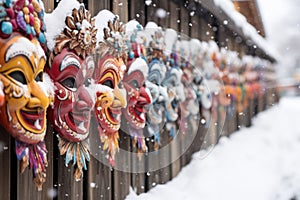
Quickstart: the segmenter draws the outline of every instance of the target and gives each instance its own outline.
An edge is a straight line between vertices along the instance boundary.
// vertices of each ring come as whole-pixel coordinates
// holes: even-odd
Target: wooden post
[[[179,31],[179,25],[178,20],[180,20],[179,12],[180,8],[179,6],[172,1],[169,2],[170,13],[169,18],[170,16],[170,28],[174,29],[175,31]]]
[[[45,10],[46,13],[51,13],[53,11],[54,7],[54,1],[52,0],[45,0],[43,1]]]
[[[128,8],[127,10],[128,4],[128,0],[111,0],[113,1],[112,6],[112,12],[117,15],[119,15],[121,21],[125,23],[128,21]]]
[[[15,189],[17,189],[17,199],[43,200],[52,199],[50,194],[49,196],[48,193],[52,193],[53,192],[54,197],[55,195],[55,190],[53,187],[53,147],[53,138],[52,129],[50,123],[47,123],[47,131],[45,139],[46,145],[48,152],[47,156],[48,162],[48,166],[46,169],[46,181],[43,185],[42,191],[38,191],[33,181],[33,171],[29,167],[22,173],[20,173],[20,162],[18,161],[17,160],[15,155],[11,159],[15,160],[15,162],[17,162],[17,166],[14,172],[12,172],[16,174],[16,178],[17,186],[14,186]]]
[[[98,14],[98,12],[104,9],[110,10],[113,9],[109,6],[111,6],[110,1],[111,0],[100,0],[102,1],[96,0],[88,0],[88,9],[90,12],[92,16],[94,16]]]
[[[166,16],[163,17],[162,15],[162,18],[159,18],[159,26],[163,27],[164,28],[169,28],[170,26],[170,13],[169,2],[171,1],[159,1],[158,4],[159,4],[159,8],[164,10],[166,12]]]
[[[90,143],[91,159],[89,163],[88,162],[87,182],[85,185],[85,189],[87,192],[87,199],[91,200],[96,199],[110,200],[113,199],[112,194],[112,189],[113,185],[112,180],[112,170],[109,166],[108,161],[104,165],[103,161],[107,161],[105,156],[108,152],[102,150],[98,131],[97,127],[99,123],[95,121],[97,120],[93,118],[90,120],[92,121],[90,129],[90,135],[89,139]]]
[[[161,148],[167,148],[167,150],[165,151],[160,151],[158,155],[159,159],[160,166],[159,175],[160,178],[159,183],[163,184],[164,183],[168,182],[171,178],[171,174],[170,159],[170,150],[169,139],[169,135],[165,127],[161,130],[160,136],[161,142]],[[168,164],[166,167],[165,164],[168,163]]]
[[[67,168],[65,165],[65,156],[63,155],[64,156],[59,156],[58,161],[58,199],[68,199],[72,200],[74,199],[79,200],[83,199],[83,180],[77,181],[75,181],[75,179],[73,175],[75,171],[74,166],[70,163]]]
[[[145,26],[147,22],[147,11],[146,6],[144,1],[136,0],[128,0],[128,4],[130,5],[128,11],[129,9],[129,20],[134,19],[136,19],[141,25]]]
[[[156,169],[159,169],[159,160],[158,153],[154,152],[154,137],[152,136],[153,137],[148,137],[146,140],[149,154],[151,151],[152,155],[151,157],[148,156],[146,160],[146,179],[147,189],[149,190],[154,187],[159,183],[159,170],[155,170],[149,167],[152,166]]]
[[[113,194],[112,194],[114,199],[125,199],[125,197],[129,194],[130,182],[131,177],[129,171],[131,167],[131,161],[130,150],[131,152],[130,143],[131,139],[129,135],[121,130],[119,132],[120,139],[119,140],[119,147],[120,149],[128,152],[127,156],[118,154],[117,152],[116,156],[115,165],[117,169],[121,169],[121,170],[113,170],[113,177],[114,179],[113,184],[114,182],[113,189]],[[126,171],[122,171],[122,169],[120,166],[124,167]]]
[[[173,162],[172,161],[170,168],[171,166],[170,172],[171,170],[171,178],[174,178],[180,172],[181,168],[181,160],[179,156],[180,156],[181,150],[181,143],[182,139],[180,133],[178,133],[178,134],[174,140],[172,142],[171,140],[170,149],[170,158]]]
[[[185,7],[181,6],[180,13],[180,25],[181,39],[188,40],[190,30],[189,32],[190,25],[189,14],[189,13],[187,9]]]
[[[14,178],[10,175],[13,173],[16,173],[11,164],[12,158],[15,155],[12,143],[14,141],[6,130],[0,126],[0,177],[0,186],[1,184],[0,190],[1,198],[5,199],[9,199],[13,198],[13,193],[10,192],[17,186],[12,184],[12,180],[10,179]]]

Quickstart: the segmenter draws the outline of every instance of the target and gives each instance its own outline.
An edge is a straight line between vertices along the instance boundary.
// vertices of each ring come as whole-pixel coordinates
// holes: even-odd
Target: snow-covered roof
[[[246,18],[234,8],[234,6],[231,0],[219,0],[207,1],[195,0],[195,2],[202,3],[203,7],[209,10],[220,20],[223,21],[223,25],[227,26],[234,31],[240,36],[244,38],[249,46],[251,44],[254,49],[259,48],[272,58],[276,60],[279,56],[278,54],[257,31],[252,25],[248,23]]]

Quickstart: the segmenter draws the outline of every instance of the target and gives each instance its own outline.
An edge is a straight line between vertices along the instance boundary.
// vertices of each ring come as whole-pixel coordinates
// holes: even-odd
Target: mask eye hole
[[[130,80],[130,85],[135,88],[139,88],[139,85],[137,80],[132,80],[131,82]]]
[[[86,87],[90,86],[92,82],[91,78],[87,78],[84,83],[85,87]]]
[[[24,72],[18,71],[13,71],[15,72],[11,72],[9,75],[10,77],[19,82],[26,85],[27,83],[27,81],[24,74],[22,73]]]
[[[41,72],[36,76],[35,81],[38,82],[42,82],[43,80],[43,72]]]
[[[114,85],[112,81],[113,80],[106,80],[103,82],[103,86],[104,85],[113,89],[114,89]]]
[[[63,85],[73,91],[76,91],[77,90],[77,86],[75,78],[71,77],[70,77],[66,79],[62,82]]]
[[[120,89],[123,89],[124,88],[123,83],[121,80],[118,85],[119,90]]]

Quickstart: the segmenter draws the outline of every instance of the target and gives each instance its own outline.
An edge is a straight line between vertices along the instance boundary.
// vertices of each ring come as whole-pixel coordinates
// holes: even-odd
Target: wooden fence
[[[276,88],[269,88],[265,91],[263,96],[252,99],[245,111],[245,115],[241,116],[234,110],[235,113],[232,118],[226,118],[224,128],[221,127],[213,129],[214,133],[210,134],[211,138],[206,137],[208,128],[200,122],[192,143],[182,156],[169,165],[154,171],[146,171],[149,167],[149,163],[155,163],[157,168],[164,162],[169,162],[179,155],[179,149],[184,147],[185,137],[178,136],[178,140],[168,147],[167,153],[163,155],[158,154],[150,159],[146,159],[144,163],[139,163],[139,167],[145,167],[145,173],[130,173],[115,170],[101,163],[93,155],[88,165],[88,170],[84,172],[84,176],[83,180],[76,182],[73,177],[73,166],[64,166],[64,157],[59,155],[56,134],[49,122],[45,140],[47,145],[48,153],[47,181],[44,183],[42,191],[37,191],[32,181],[32,171],[27,169],[22,175],[19,171],[19,165],[14,150],[14,140],[0,125],[0,200],[25,200],[76,199],[80,200],[87,199],[98,199],[113,200],[124,199],[129,192],[130,187],[138,193],[146,192],[158,184],[165,183],[177,175],[182,168],[190,162],[193,153],[200,150],[202,145],[209,146],[209,143],[216,143],[220,134],[229,135],[242,126],[250,126],[252,118],[258,113],[269,107],[278,101]],[[152,6],[146,6],[144,1],[132,0],[89,0],[84,2],[92,13],[95,14],[102,9],[109,9],[119,14],[122,20],[126,22],[128,19],[137,18],[143,26],[149,21],[154,21],[164,27],[170,27],[188,36],[194,37],[204,41],[211,39],[217,41],[220,46],[228,46],[229,49],[238,51],[242,54],[246,54],[250,51],[243,41],[238,43],[235,43],[236,33],[226,27],[222,26],[219,20],[210,11],[198,4],[189,7],[184,5],[183,1],[164,1],[152,0]],[[127,134],[121,131],[120,134],[120,148],[129,151],[135,151]],[[139,162],[136,158],[128,156],[129,157],[115,158],[128,168],[135,167]],[[168,17],[161,19],[155,16],[155,7],[166,9]],[[57,5],[57,1],[47,0],[44,3],[47,12],[51,11]],[[150,152],[154,150],[153,142],[153,138],[147,138],[147,144]],[[161,142],[163,146],[169,142],[167,134],[161,134]],[[94,123],[91,128],[91,133],[98,131]],[[99,136],[96,134],[91,134],[91,141],[97,141],[92,138]],[[236,102],[233,101],[231,107],[236,108]],[[190,14],[191,10],[195,12],[194,16]],[[220,120],[217,124],[222,124]],[[216,131],[222,129],[223,132]],[[96,146],[91,143],[91,147]],[[219,109],[218,105],[215,109]],[[214,27],[217,27],[218,32]]]
[[[116,160],[129,167],[134,167],[135,164],[145,168],[145,173],[131,173],[115,170],[100,162],[99,160],[92,156],[88,166],[88,170],[85,172],[83,180],[76,182],[73,177],[74,170],[72,166],[66,167],[64,164],[64,157],[59,155],[55,132],[49,123],[45,141],[48,151],[47,181],[44,183],[42,192],[37,190],[32,180],[32,171],[27,169],[21,175],[19,171],[19,164],[16,158],[14,150],[14,139],[4,130],[0,126],[0,200],[25,200],[76,199],[80,200],[87,199],[96,199],[115,200],[124,199],[129,192],[131,186],[135,192],[140,193],[146,192],[157,185],[165,183],[177,175],[182,168],[190,162],[193,153],[208,145],[210,140],[214,143],[221,134],[229,136],[233,132],[244,126],[250,126],[252,118],[260,112],[273,105],[278,101],[276,88],[268,88],[263,96],[251,100],[248,107],[246,108],[243,117],[236,112],[231,119],[227,117],[222,132],[209,133],[209,138],[205,137],[209,129],[199,122],[198,130],[192,143],[178,159],[167,166],[155,171],[147,171],[148,163],[156,163],[158,169],[160,164],[171,161],[173,156],[179,156],[179,148],[183,147],[187,134],[183,137],[178,136],[176,142],[169,146],[166,154],[158,154],[150,159],[146,159],[142,166],[136,158],[128,156],[129,157],[116,158]],[[120,134],[120,148],[129,151],[134,151],[130,138],[127,134],[121,131]],[[169,143],[168,134],[161,134],[161,141],[162,145]],[[153,151],[153,142],[147,138],[149,151]],[[97,134],[90,134],[91,141],[96,141]],[[91,128],[91,132],[96,129],[95,123]],[[91,148],[97,146],[92,143]],[[217,124],[223,124],[219,120]],[[236,103],[233,101],[231,106]]]

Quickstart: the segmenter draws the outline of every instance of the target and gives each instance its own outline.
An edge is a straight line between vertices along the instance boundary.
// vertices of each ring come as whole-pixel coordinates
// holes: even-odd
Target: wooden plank
[[[197,15],[195,13],[192,17],[191,15],[191,24],[192,26],[190,28],[191,36],[192,38],[196,38],[199,39],[199,32],[201,31],[201,27],[199,23],[200,22]]]
[[[47,154],[48,166],[46,169],[46,181],[43,185],[42,191],[38,191],[33,181],[33,171],[29,167],[21,174],[19,168],[20,170],[20,162],[16,160],[17,164],[17,168],[15,172],[17,175],[17,199],[24,200],[22,199],[39,200],[48,200],[52,199],[53,196],[55,196],[55,190],[53,187],[53,147],[53,139],[52,128],[48,122],[47,124],[48,128],[46,134],[45,141],[48,152]]]
[[[127,8],[128,4],[128,0],[113,0],[112,7],[112,12],[117,15],[119,15],[121,21],[125,23],[128,21],[128,12]]]
[[[145,179],[148,191],[149,190],[154,187],[159,183],[159,159],[158,152],[155,152],[154,149],[154,136],[146,138],[146,143],[148,148],[148,152],[152,154],[151,155],[146,158],[146,180]]]
[[[202,122],[204,122],[203,120],[203,116],[200,116],[200,118],[197,132],[196,136],[194,140],[195,140],[194,151],[196,152],[202,149],[203,147],[203,143],[205,139],[207,132],[206,127],[205,129],[205,124]],[[201,106],[200,109],[201,111]]]
[[[111,168],[98,161],[95,157],[91,156],[91,159],[89,163],[88,174],[88,179],[86,187],[87,187],[87,199],[91,200],[96,199],[111,200],[112,198],[112,177]]]
[[[20,168],[20,162],[18,162],[18,168],[17,172],[18,176],[17,181],[17,193],[18,197],[17,199],[21,200],[25,199],[36,200],[42,200],[42,192],[37,191],[37,189],[34,183],[33,182],[33,171],[28,168],[21,174],[19,170]]]
[[[46,13],[51,13],[53,11],[54,7],[54,1],[52,0],[45,0],[43,1],[45,10]]]
[[[10,174],[15,172],[11,170],[11,160],[14,153],[14,149],[12,148],[11,141],[12,140],[9,134],[0,126],[0,176],[0,186],[1,184],[0,191],[1,197],[3,200],[10,199],[11,195],[11,188],[13,191],[14,186],[11,183],[11,178]]]
[[[181,140],[181,151],[184,152],[182,156],[181,155],[182,160],[181,164],[180,169],[185,166],[191,161],[191,157],[193,152],[192,147],[192,141],[195,136],[196,133],[193,133],[191,125],[188,125],[188,129],[185,135],[182,135]]]
[[[219,136],[227,136],[229,135],[228,130],[228,124],[226,120],[226,111],[227,107],[219,104],[218,107],[218,130]]]
[[[54,129],[53,132],[53,146],[53,155],[52,159],[53,165],[53,180],[54,186],[57,190],[57,199],[72,199],[81,200],[83,197],[83,180],[77,181],[75,181],[75,179],[73,175],[75,171],[75,169],[71,161],[68,166],[67,168],[65,165],[65,155],[59,155],[57,133]]]
[[[145,26],[147,22],[147,15],[146,6],[144,1],[136,0],[128,0],[129,6],[130,4],[129,11],[129,20],[134,19],[136,19],[141,25]]]
[[[159,18],[159,26],[166,28],[169,28],[170,26],[170,15],[169,2],[171,1],[159,1],[158,4],[160,5],[157,7],[162,9],[166,12],[166,16],[165,16],[161,18]]]
[[[131,157],[131,165],[132,169],[131,180],[131,185],[134,191],[138,194],[140,194],[146,192],[147,187],[146,184],[146,174],[144,173],[146,168],[146,162],[140,160],[136,154],[132,154]],[[137,151],[136,147],[131,144],[131,151],[135,153],[137,153]]]
[[[118,170],[113,170],[113,176],[114,180],[113,193],[114,199],[125,199],[125,197],[129,194],[130,182],[131,177],[130,174],[130,169],[131,165],[130,161],[130,151],[131,151],[130,147],[130,143],[131,139],[129,135],[121,130],[119,132],[120,138],[119,142],[119,146],[121,150],[127,152],[127,154],[123,154],[121,155],[117,153],[115,162],[116,168]]]
[[[57,191],[55,187],[54,189],[54,162],[56,158],[56,155],[54,154],[55,150],[53,149],[58,148],[55,144],[54,146],[54,139],[55,135],[53,133],[53,127],[51,126],[49,120],[47,123],[47,130],[45,140],[46,145],[48,152],[47,157],[48,161],[48,165],[46,173],[46,181],[43,185],[42,197],[42,200],[47,200],[54,199],[51,197],[55,197],[57,195]]]
[[[189,23],[190,25],[189,17],[189,13],[187,9],[185,7],[181,6],[180,11],[180,26],[181,38],[187,40],[188,40],[189,36],[189,31],[190,33],[189,28],[190,28]]]
[[[178,135],[171,141],[170,146],[170,157],[171,161],[174,161],[171,164],[171,177],[174,178],[178,174],[181,169],[181,161],[180,157],[181,149],[181,135],[179,131],[177,130]]]
[[[87,181],[85,185],[85,190],[87,193],[87,199],[91,200],[95,199],[112,200],[112,170],[108,163],[105,164],[102,162],[106,160],[105,155],[108,154],[100,148],[102,144],[100,142],[99,136],[97,128],[97,122],[92,117],[92,121],[90,131],[90,138],[89,136],[90,143],[91,159],[88,164]]]
[[[75,179],[73,175],[75,171],[73,166],[70,163],[68,167],[65,166],[65,160],[64,156],[59,156],[58,161],[58,199],[64,199],[79,200],[83,199],[83,180],[77,181],[75,181]]]
[[[159,183],[163,184],[167,182],[171,179],[170,156],[170,145],[168,145],[169,143],[169,135],[165,128],[163,129],[162,129],[160,134],[161,144],[161,148],[166,148],[166,151],[159,151],[159,156],[158,154],[160,167],[159,174],[160,180],[159,178]]]
[[[248,105],[245,109],[245,125],[246,127],[250,127],[251,125],[252,113],[251,115],[252,111],[252,101],[250,98],[248,101]]]
[[[179,23],[176,21],[181,19],[180,18],[179,13],[180,7],[172,1],[169,2],[170,16],[169,14],[170,20],[170,28],[174,29],[175,31],[179,31]]]
[[[236,103],[234,99],[229,106],[227,114],[226,121],[228,124],[228,129],[229,135],[236,131],[237,129],[237,118]]]
[[[157,23],[158,25],[159,23],[159,18],[158,18],[156,13],[157,11],[157,9],[159,5],[159,1],[157,0],[152,0],[150,5],[146,5],[147,18],[146,19],[147,22],[152,21]]]
[[[91,13],[92,17],[93,16],[97,15],[97,13],[104,9],[111,10],[110,4],[110,0],[100,0],[102,1],[96,0],[88,0],[88,9]]]

